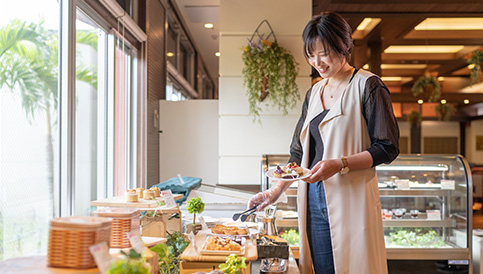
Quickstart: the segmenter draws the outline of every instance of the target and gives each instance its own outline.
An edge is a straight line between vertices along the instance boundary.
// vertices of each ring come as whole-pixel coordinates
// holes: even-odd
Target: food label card
[[[99,270],[102,274],[106,273],[109,269],[111,264],[112,259],[109,252],[109,248],[106,242],[101,242],[101,243],[90,246],[89,249],[90,252],[93,256]]]
[[[203,216],[199,216],[198,218],[202,226],[202,230],[204,231],[208,231],[209,229],[207,225],[205,220],[204,220]]]
[[[169,208],[176,207],[176,203],[172,194],[171,190],[164,190],[160,192],[164,200],[166,207]]]
[[[455,181],[453,180],[441,180],[441,189],[445,189],[454,190],[455,188]]]
[[[126,234],[130,242],[133,249],[140,254],[142,254],[146,247],[145,246],[140,235],[139,230],[134,230],[130,232],[126,232]]]
[[[195,236],[192,230],[189,235],[188,233],[188,238],[194,249],[197,254],[199,254],[199,250],[197,245],[196,243]]]

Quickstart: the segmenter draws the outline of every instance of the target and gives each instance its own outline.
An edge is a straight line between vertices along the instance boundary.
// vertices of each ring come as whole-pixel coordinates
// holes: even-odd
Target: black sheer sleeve
[[[302,129],[307,113],[309,100],[312,89],[309,89],[306,94],[302,109],[302,112],[300,117],[295,128],[290,147],[290,157],[289,162],[296,162],[300,167],[303,153],[300,138],[300,136]]]
[[[367,80],[362,100],[362,112],[367,124],[371,142],[371,147],[367,149],[373,159],[373,166],[376,166],[382,163],[390,163],[396,158],[399,153],[399,130],[397,122],[393,112],[392,104],[389,91],[380,78],[376,76],[372,76]]]

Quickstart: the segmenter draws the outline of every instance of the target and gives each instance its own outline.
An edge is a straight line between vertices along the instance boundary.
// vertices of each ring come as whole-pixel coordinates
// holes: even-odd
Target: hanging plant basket
[[[411,89],[412,93],[414,97],[419,97],[425,101],[430,102],[434,102],[439,100],[441,95],[441,87],[436,77],[434,77],[430,72],[425,72],[424,76],[419,77],[417,81],[416,81]]]
[[[438,115],[439,119],[440,120],[445,121],[449,121],[451,118],[456,112],[456,108],[451,104],[445,103],[447,104],[440,104],[435,107],[435,110]]]
[[[480,47],[480,48],[465,55],[464,58],[467,59],[468,64],[470,64],[474,65],[471,71],[470,78],[471,76],[471,84],[475,84],[481,82],[483,82],[483,47]]]
[[[410,114],[406,115],[406,118],[409,123],[411,126],[411,127],[415,126],[420,127],[422,121],[422,117],[420,112],[414,111],[413,110]]]
[[[243,48],[242,58],[244,63],[244,67],[242,71],[244,85],[247,89],[247,94],[249,105],[249,114],[254,116],[254,120],[258,120],[260,123],[261,102],[268,98],[270,105],[278,108],[284,115],[288,114],[288,110],[294,108],[299,98],[299,91],[296,82],[296,78],[298,71],[298,65],[290,52],[279,45],[271,27],[267,20],[263,20],[258,26],[252,36],[248,41],[248,45]]]

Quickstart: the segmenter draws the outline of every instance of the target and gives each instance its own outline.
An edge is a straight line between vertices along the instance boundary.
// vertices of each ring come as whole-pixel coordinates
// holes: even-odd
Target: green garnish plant
[[[196,214],[199,214],[203,212],[205,207],[205,203],[203,203],[202,199],[198,196],[199,197],[194,197],[190,199],[187,203],[187,210],[190,214],[194,214],[193,217],[193,224],[195,224],[196,218]]]
[[[247,267],[245,262],[246,258],[244,257],[238,258],[238,255],[234,254],[232,254],[227,257],[226,262],[219,265],[220,271],[223,271],[224,273],[231,274],[239,274],[241,269]]]

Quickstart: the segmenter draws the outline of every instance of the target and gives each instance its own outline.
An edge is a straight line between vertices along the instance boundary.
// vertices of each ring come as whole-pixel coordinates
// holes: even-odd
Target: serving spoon
[[[249,212],[254,213],[250,211],[253,211],[257,209],[255,208],[259,205],[256,205],[251,208],[246,210],[246,211],[239,213],[235,213],[232,217],[233,220],[235,221],[239,219],[240,217],[241,216],[242,216],[242,220],[243,222],[244,221],[245,221],[247,217],[244,218],[244,220],[243,220],[243,218],[244,214],[248,213]]]

